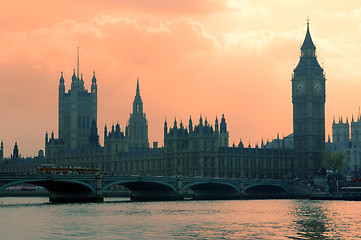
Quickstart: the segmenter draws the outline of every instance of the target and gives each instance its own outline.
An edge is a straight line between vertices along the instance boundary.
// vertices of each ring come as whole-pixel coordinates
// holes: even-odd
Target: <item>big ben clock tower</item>
[[[321,156],[325,146],[325,80],[324,72],[317,60],[315,52],[316,48],[312,41],[309,29],[309,22],[307,22],[307,31],[305,39],[301,47],[301,54],[299,62],[293,73],[292,82],[293,121],[294,143],[294,162],[293,166],[294,172],[294,176],[305,179],[311,179],[321,167]]]

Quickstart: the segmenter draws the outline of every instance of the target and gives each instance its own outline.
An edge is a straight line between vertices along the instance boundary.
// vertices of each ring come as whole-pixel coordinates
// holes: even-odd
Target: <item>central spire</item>
[[[137,77],[137,85],[136,92],[136,96],[140,96],[139,83],[139,77]]]
[[[142,100],[140,94],[139,81],[139,77],[137,77],[137,83],[136,94],[133,104],[133,113],[138,113],[143,114],[143,105]]]
[[[307,29],[305,38],[300,50],[301,50],[301,53],[300,60],[297,66],[294,70],[294,72],[297,72],[302,70],[311,68],[315,69],[322,70],[317,60],[316,53],[316,48],[312,40],[310,33],[309,21],[307,18]]]
[[[307,19],[307,30],[305,38],[303,43],[301,47],[301,56],[310,57],[315,57],[315,50],[316,48],[313,42],[310,34],[309,25],[309,19]]]

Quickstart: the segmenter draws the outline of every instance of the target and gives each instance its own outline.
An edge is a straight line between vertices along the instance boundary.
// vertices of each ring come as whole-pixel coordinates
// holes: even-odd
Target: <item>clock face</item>
[[[305,84],[302,80],[301,82],[296,83],[296,88],[295,90],[298,95],[302,95],[305,91]]]
[[[313,83],[313,89],[315,93],[320,94],[322,93],[322,86],[321,82],[317,81],[316,81],[314,82]]]

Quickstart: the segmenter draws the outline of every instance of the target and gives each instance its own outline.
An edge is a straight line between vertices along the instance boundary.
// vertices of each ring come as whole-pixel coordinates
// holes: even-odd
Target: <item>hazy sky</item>
[[[276,0],[269,1],[245,0],[81,0],[50,1],[46,0],[2,1],[0,12],[0,140],[4,141],[5,155],[9,156],[16,140],[23,156],[33,156],[44,147],[45,131],[58,133],[58,87],[60,75],[64,71],[66,90],[70,88],[71,76],[76,65],[76,48],[80,46],[80,71],[83,75],[86,87],[90,88],[92,74],[95,70],[98,83],[98,131],[103,145],[103,126],[119,123],[123,131],[130,114],[136,90],[136,77],[140,77],[140,89],[148,122],[150,142],[157,141],[163,146],[163,125],[165,117],[171,126],[175,118],[187,125],[190,114],[195,124],[201,115],[214,125],[215,118],[225,114],[230,134],[230,143],[238,144],[240,138],[246,146],[250,142],[252,146],[264,140],[285,136],[292,132],[291,78],[293,69],[299,61],[300,47],[305,37],[307,16],[309,16],[311,35],[315,44],[319,63],[324,66],[326,74],[326,136],[331,133],[332,118],[358,116],[361,96],[361,5],[359,1],[346,1]]]

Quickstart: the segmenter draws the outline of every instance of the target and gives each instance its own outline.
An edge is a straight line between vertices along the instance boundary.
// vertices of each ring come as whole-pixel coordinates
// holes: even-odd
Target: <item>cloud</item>
[[[351,17],[356,20],[361,20],[361,8],[357,8],[359,9],[354,9],[351,13]]]
[[[213,13],[227,10],[229,5],[228,1],[218,0],[201,0],[195,1],[173,0],[155,0],[151,1],[143,0],[120,0],[116,2],[118,8],[124,8],[129,9],[135,11],[139,11],[148,13],[150,12],[160,14],[172,15],[177,14],[194,15],[205,15]]]

